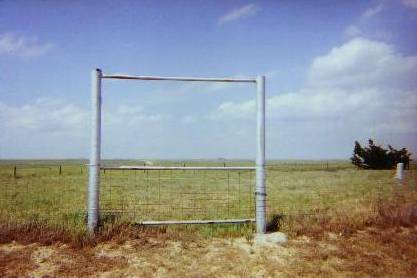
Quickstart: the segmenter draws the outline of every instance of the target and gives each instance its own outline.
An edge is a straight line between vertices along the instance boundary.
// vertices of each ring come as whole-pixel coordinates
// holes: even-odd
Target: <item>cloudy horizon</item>
[[[0,130],[0,159],[23,158],[85,158],[89,156],[90,71],[98,66],[106,73],[124,73],[146,75],[223,77],[247,77],[266,76],[267,159],[349,159],[356,139],[365,145],[370,137],[383,146],[390,144],[397,148],[407,147],[416,156],[417,150],[417,0],[391,1],[353,1],[336,5],[329,1],[317,1],[314,6],[308,1],[243,1],[217,2],[159,1],[125,2],[117,6],[111,1],[68,4],[49,1],[28,1],[22,14],[22,2],[0,1]],[[255,154],[255,86],[251,84],[196,83],[116,81],[103,80],[103,141],[102,152],[104,158],[195,159],[253,159]]]

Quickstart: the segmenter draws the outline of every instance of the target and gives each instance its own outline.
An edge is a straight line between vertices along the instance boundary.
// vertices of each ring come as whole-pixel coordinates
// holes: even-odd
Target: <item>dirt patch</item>
[[[53,248],[45,246],[38,246],[32,253],[31,258],[32,262],[36,265],[36,269],[29,274],[34,277],[43,277],[47,276],[51,273],[54,273],[58,267],[53,261],[56,256],[59,256],[59,252],[58,252]]]
[[[313,276],[357,276],[362,277],[366,276],[377,277],[415,277],[417,274],[417,253],[417,226],[407,228],[403,227],[380,229],[382,228],[370,228],[359,231],[349,236],[340,236],[333,234],[319,241],[312,240],[304,241],[291,241],[290,246],[296,249],[299,257],[297,260],[304,262],[303,264],[298,264],[298,268],[294,268],[299,276],[309,276],[308,273]]]
[[[141,239],[131,240],[121,243],[114,241],[99,244],[93,247],[79,249],[57,244],[48,246],[30,245],[23,245],[16,243],[0,245],[0,276],[5,277],[21,276],[42,277],[218,277],[324,277],[349,277],[415,277],[417,273],[417,226],[409,227],[381,228],[371,227],[348,235],[329,233],[317,239],[305,236],[300,236],[289,240],[287,244],[268,247],[259,247],[246,238],[228,239],[211,239],[195,241],[166,240],[161,238],[150,238],[145,241]]]
[[[26,277],[32,271],[37,267],[31,259],[32,253],[35,247],[28,245],[21,245],[17,243],[9,243],[11,244],[0,245],[0,277]]]
[[[53,276],[60,277],[86,277],[103,273],[111,270],[115,268],[122,268],[126,267],[126,260],[122,257],[113,257],[96,254],[94,249],[89,248],[81,249],[73,249],[65,248],[60,250],[60,254],[52,260],[52,263],[56,265],[55,271],[52,272]]]

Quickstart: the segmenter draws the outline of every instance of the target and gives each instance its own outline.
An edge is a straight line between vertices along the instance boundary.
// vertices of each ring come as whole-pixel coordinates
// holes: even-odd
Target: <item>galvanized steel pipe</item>
[[[230,170],[235,171],[256,170],[256,167],[248,166],[230,166],[226,167],[210,166],[189,166],[185,167],[179,166],[104,166],[106,167],[101,167],[101,169],[106,170],[204,170],[202,171],[209,170],[213,170],[228,171]]]
[[[173,77],[151,76],[142,76],[124,75],[120,75],[115,74],[111,75],[103,75],[102,78],[107,79],[117,79],[138,80],[156,80],[175,81],[179,81],[212,82],[238,82],[255,83],[257,79],[250,79],[228,78],[213,78],[191,77]]]
[[[257,83],[257,144],[256,167],[256,186],[255,190],[256,202],[256,232],[262,234],[266,232],[266,200],[265,177],[265,76],[259,76],[256,81]]]
[[[101,83],[102,73],[100,69],[96,69],[92,71],[91,78],[91,150],[89,168],[88,198],[88,228],[89,232],[93,233],[97,227],[98,223],[99,207],[99,198],[100,176],[101,146]]]

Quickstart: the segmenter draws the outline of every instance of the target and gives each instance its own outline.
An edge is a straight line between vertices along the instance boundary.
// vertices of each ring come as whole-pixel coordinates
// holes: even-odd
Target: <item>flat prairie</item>
[[[253,218],[253,178],[251,173],[196,173],[183,171],[164,173],[140,171],[132,172],[103,172],[102,203],[102,228],[93,238],[85,231],[85,206],[86,170],[81,161],[1,161],[0,166],[0,277],[413,277],[417,276],[417,172],[414,164],[401,184],[394,180],[394,171],[357,170],[345,162],[282,162],[269,164],[267,174],[269,232],[280,231],[288,235],[288,243],[260,246],[254,242],[254,225],[219,225],[147,227],[136,224],[141,220]],[[198,165],[205,162],[181,162],[176,164]],[[238,161],[233,165],[248,165],[250,162]],[[116,162],[120,164],[136,163],[131,161]],[[168,164],[173,162],[158,162]]]

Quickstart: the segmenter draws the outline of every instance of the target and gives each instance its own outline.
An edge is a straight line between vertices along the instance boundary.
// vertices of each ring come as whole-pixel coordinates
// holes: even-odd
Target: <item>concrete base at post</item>
[[[256,246],[265,247],[273,247],[280,244],[285,244],[288,240],[288,239],[287,235],[281,232],[275,232],[273,233],[266,233],[268,234],[263,233],[259,233],[255,234],[254,239],[254,243]]]

